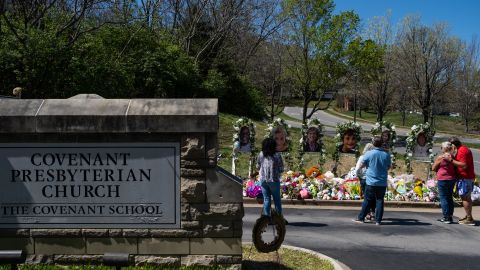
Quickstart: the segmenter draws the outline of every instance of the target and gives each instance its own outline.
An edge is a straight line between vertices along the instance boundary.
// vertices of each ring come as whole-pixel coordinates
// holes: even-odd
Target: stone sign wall
[[[141,99],[135,100],[105,99],[85,95],[63,100],[0,100],[0,190],[8,190],[0,200],[0,250],[24,249],[28,254],[27,263],[100,263],[104,252],[128,253],[133,264],[204,265],[222,265],[240,268],[243,207],[241,185],[229,174],[216,166],[217,148],[218,112],[217,99],[190,100]],[[141,221],[148,213],[133,213],[129,219],[114,212],[113,216],[99,218],[97,213],[92,216],[80,217],[76,211],[60,214],[51,211],[70,211],[68,204],[111,204],[119,207],[123,203],[146,206],[149,202],[163,207],[161,217]],[[76,174],[68,179],[82,190],[84,196],[65,198],[61,184],[48,182],[53,179],[62,179],[57,170],[92,170]],[[126,168],[134,170],[129,181],[103,183],[93,179],[126,180],[130,175],[104,176],[112,171]],[[87,165],[88,152],[92,156],[99,154],[96,165]],[[58,165],[62,157],[73,161],[70,165]],[[141,151],[135,149],[142,144],[150,147]],[[178,156],[180,164],[168,166]],[[170,147],[172,152],[154,147]],[[112,164],[103,166],[98,163],[108,161]],[[170,227],[162,224],[174,220]],[[42,209],[48,212],[48,216],[42,216]],[[57,203],[65,207],[51,207]],[[79,223],[94,223],[87,226]],[[99,195],[95,199],[89,195]],[[29,202],[35,206],[25,206]]]

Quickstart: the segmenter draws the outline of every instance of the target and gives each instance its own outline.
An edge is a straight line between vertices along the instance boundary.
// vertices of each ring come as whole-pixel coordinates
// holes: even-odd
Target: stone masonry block
[[[164,254],[166,255],[189,254],[189,239],[187,238],[145,238],[139,239],[138,250],[138,254]]]
[[[226,203],[224,204],[190,204],[190,213],[193,220],[219,219],[230,220],[241,219],[244,214],[243,203]]]
[[[101,264],[103,260],[103,255],[55,255],[53,258],[54,263],[57,264],[81,264],[85,265],[92,264]]]
[[[121,237],[123,236],[123,232],[122,229],[109,229],[108,232],[108,236],[111,237]]]
[[[193,255],[197,254],[214,255],[237,255],[241,256],[242,252],[242,244],[240,238],[200,238],[196,239],[190,239],[190,253]]]
[[[123,229],[123,236],[126,237],[150,237],[150,233],[148,229]]]
[[[242,220],[238,220],[233,222],[234,229],[234,233],[233,237],[237,238],[237,237],[241,238],[243,235],[243,222]]]
[[[179,267],[181,263],[180,256],[135,256],[135,265],[138,266],[151,265],[155,265],[173,267]]]
[[[181,203],[181,216],[182,222],[185,221],[189,221],[191,220],[190,209],[190,205],[187,203]]]
[[[56,254],[85,254],[85,240],[82,238],[34,238],[35,244],[35,254],[53,255]]]
[[[82,230],[80,229],[32,229],[30,230],[32,237],[57,237],[55,238],[62,237],[82,237]]]
[[[197,229],[201,228],[201,223],[198,221],[182,221],[181,224],[182,229],[190,230],[193,229]]]
[[[206,190],[205,180],[201,178],[181,178],[181,196],[182,201],[191,203],[193,202],[202,203],[200,202],[205,202],[205,198]]]
[[[207,159],[200,159],[188,160],[182,159],[181,162],[181,168],[201,168],[212,167],[212,166],[211,162]]]
[[[205,175],[205,170],[203,169],[191,169],[181,168],[180,171],[181,171],[180,173],[182,177],[204,177]]]
[[[205,221],[204,224],[203,233],[204,237],[233,237],[234,228],[232,222],[228,221],[212,220],[214,221]]]
[[[217,264],[241,264],[242,260],[242,256],[233,256],[221,255],[217,255],[217,261],[216,259]]]
[[[108,237],[109,235],[108,229],[84,229],[83,228],[82,233],[85,237]]]
[[[181,154],[181,158],[184,159],[198,159],[205,158],[205,138],[204,134],[200,133],[194,133],[183,136],[182,137]]]
[[[150,232],[151,237],[166,238],[192,238],[201,237],[203,232],[199,229],[192,230],[174,229],[151,229]]]
[[[137,254],[137,246],[138,242],[137,238],[87,238],[86,243],[86,254],[103,254],[107,252],[117,252],[133,254]]]
[[[214,266],[215,264],[215,256],[203,255],[189,255],[187,256],[182,256],[181,259],[181,264],[187,266]]]
[[[215,164],[213,165],[217,165],[216,164],[218,153],[218,138],[216,133],[206,133],[205,136],[205,140],[206,154],[208,159],[214,161]]]
[[[25,264],[30,265],[45,264],[49,264],[53,263],[53,256],[51,255],[33,254],[31,255],[27,255],[26,259]]]
[[[0,237],[0,250],[22,250],[28,254],[33,254],[34,252],[34,242],[32,238],[16,237],[12,238]]]

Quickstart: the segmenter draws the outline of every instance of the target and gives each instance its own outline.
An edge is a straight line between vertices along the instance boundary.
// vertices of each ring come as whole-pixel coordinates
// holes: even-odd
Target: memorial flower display
[[[336,177],[332,172],[328,171],[322,173],[317,165],[307,169],[303,172],[299,171],[288,171],[282,175],[281,184],[281,194],[283,199],[290,199],[337,200],[362,200],[361,193],[360,181],[353,172],[350,173],[343,177]],[[385,196],[386,200],[395,201],[434,202],[439,201],[436,179],[420,179],[411,174],[403,174],[395,176],[388,175],[388,188]],[[259,179],[248,179],[244,184],[244,196],[252,198],[256,198],[261,192],[260,183]]]

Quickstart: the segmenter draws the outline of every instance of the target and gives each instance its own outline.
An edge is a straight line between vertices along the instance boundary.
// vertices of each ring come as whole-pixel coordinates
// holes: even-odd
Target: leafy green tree
[[[289,46],[290,65],[287,64],[287,71],[286,75],[294,84],[295,91],[303,98],[303,111],[302,118],[304,124],[317,111],[323,109],[320,105],[320,100],[325,91],[337,91],[348,72],[348,46],[356,33],[359,20],[358,16],[352,12],[343,12],[337,15],[333,14],[335,5],[331,0],[285,0],[283,4],[284,15],[288,18],[285,27],[285,39]],[[308,111],[308,104],[314,100],[313,108]]]

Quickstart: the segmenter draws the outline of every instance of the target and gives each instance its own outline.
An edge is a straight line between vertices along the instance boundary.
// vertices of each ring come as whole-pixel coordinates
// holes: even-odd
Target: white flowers
[[[392,125],[391,130],[393,131],[397,130],[396,129],[394,125]]]
[[[412,157],[412,153],[408,153],[408,157]]]
[[[418,125],[413,125],[411,128],[411,130],[415,131],[418,127],[416,126]]]
[[[432,153],[433,152],[431,148],[427,150],[429,151],[427,152]]]

